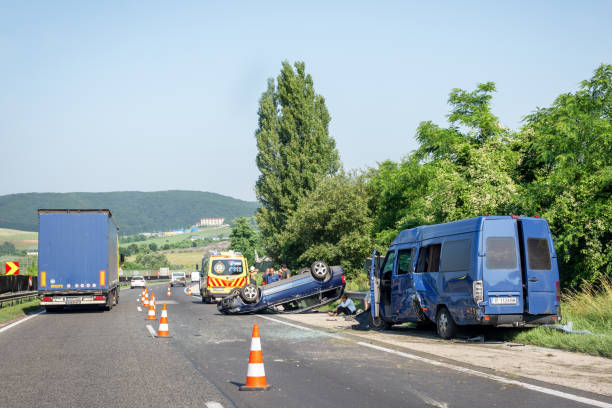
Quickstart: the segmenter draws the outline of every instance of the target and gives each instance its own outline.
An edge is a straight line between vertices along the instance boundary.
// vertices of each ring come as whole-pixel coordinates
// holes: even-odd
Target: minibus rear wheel
[[[441,307],[437,314],[436,321],[437,333],[441,338],[446,339],[450,339],[455,337],[457,330],[457,326],[452,317],[450,313],[446,307]]]

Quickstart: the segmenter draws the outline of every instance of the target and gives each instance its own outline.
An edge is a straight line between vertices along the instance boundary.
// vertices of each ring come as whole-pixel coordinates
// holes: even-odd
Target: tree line
[[[258,150],[256,160],[260,174],[254,188],[261,205],[255,216],[260,235],[253,242],[261,242],[268,255],[295,268],[319,258],[342,266],[353,276],[362,270],[363,261],[375,247],[384,251],[395,236],[402,229],[484,215],[536,215],[547,219],[554,237],[562,284],[566,288],[578,288],[582,281],[595,282],[612,275],[612,129],[610,114],[612,110],[612,65],[599,65],[589,79],[583,81],[577,91],[561,94],[548,107],[538,108],[524,117],[522,127],[516,131],[504,127],[490,108],[496,87],[494,82],[479,83],[474,90],[452,89],[447,100],[450,107],[447,126],[440,126],[430,121],[422,121],[416,130],[417,149],[408,153],[398,162],[387,160],[374,167],[348,173],[342,168],[334,140],[328,132],[330,117],[323,97],[315,92],[313,80],[302,61],[291,65],[285,60],[278,78],[270,80],[259,101],[258,126],[255,135]]]

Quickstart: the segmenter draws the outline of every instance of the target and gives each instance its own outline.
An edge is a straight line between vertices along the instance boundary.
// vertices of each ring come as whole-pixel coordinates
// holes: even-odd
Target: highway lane
[[[232,406],[217,388],[200,375],[197,369],[166,340],[154,339],[144,332],[144,315],[136,310],[136,291],[122,290],[120,304],[110,312],[91,310],[74,310],[37,316],[0,334],[0,373],[4,380],[0,390],[0,407],[149,407],[173,406],[180,407],[204,407],[206,402],[218,402],[227,407]]]
[[[436,366],[378,350],[364,347],[349,339],[334,337],[317,330],[308,330],[283,324],[282,315],[223,316],[217,313],[216,306],[201,304],[199,297],[187,297],[180,288],[174,288],[168,306],[171,339],[157,339],[150,336],[144,311],[138,312],[136,305],[136,290],[122,290],[121,305],[109,312],[68,312],[38,316],[0,335],[0,353],[3,377],[23,383],[36,384],[35,391],[21,397],[1,387],[0,406],[46,406],[108,406],[108,401],[116,401],[119,406],[205,406],[206,402],[215,401],[226,407],[371,407],[376,406],[399,407],[443,406],[470,407],[567,407],[582,406],[577,401],[565,399]],[[245,382],[253,323],[259,324],[266,373],[273,390],[265,392],[240,392],[237,387]],[[165,286],[153,286],[158,300],[166,301]],[[603,397],[579,394],[604,401]],[[157,331],[157,321],[151,324]]]

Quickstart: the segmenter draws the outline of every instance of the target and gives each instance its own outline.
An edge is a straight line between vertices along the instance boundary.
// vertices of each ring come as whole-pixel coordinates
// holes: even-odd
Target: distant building
[[[201,218],[200,222],[195,225],[202,226],[219,226],[223,225],[224,219],[225,218]]]

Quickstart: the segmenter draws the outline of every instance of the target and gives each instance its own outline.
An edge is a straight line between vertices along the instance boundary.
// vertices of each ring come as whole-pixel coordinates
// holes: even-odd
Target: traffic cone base
[[[160,338],[170,338],[168,326],[167,309],[166,303],[164,303],[162,308],[161,319],[160,317],[160,322],[157,334],[155,337]]]
[[[271,385],[267,384],[265,373],[258,326],[256,323],[253,328],[251,347],[249,358],[249,362],[247,374],[246,384],[239,387],[239,391],[263,391],[271,389]]]
[[[156,314],[153,302],[150,302],[148,312],[146,319],[147,320],[156,320]]]

